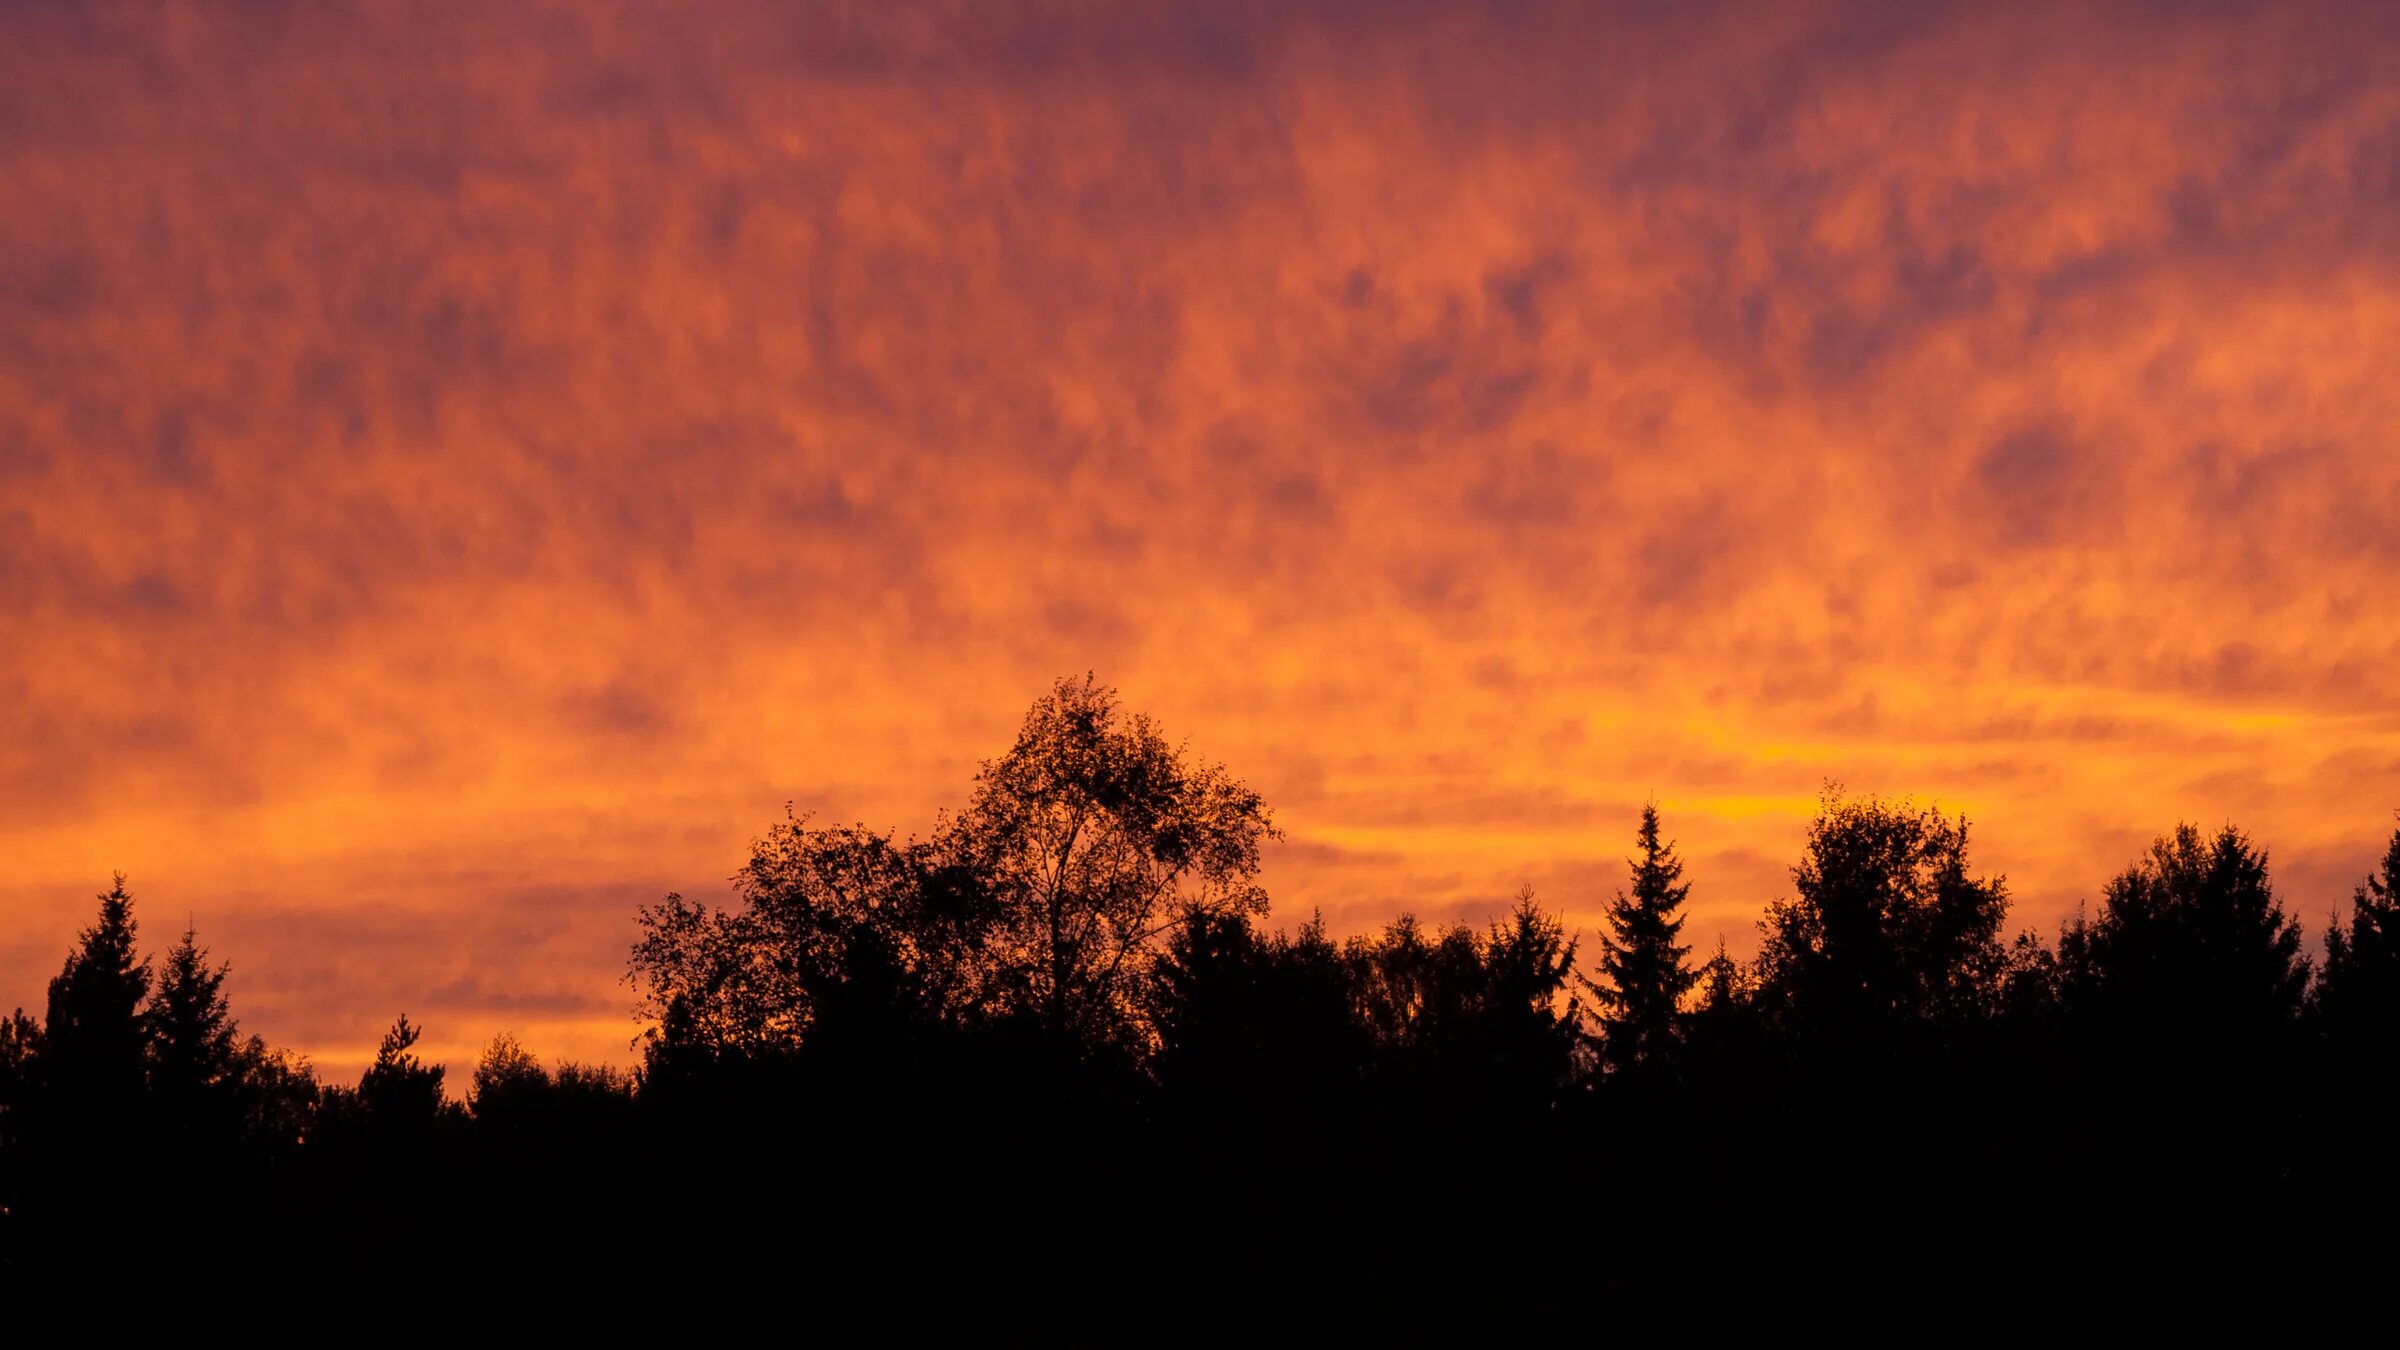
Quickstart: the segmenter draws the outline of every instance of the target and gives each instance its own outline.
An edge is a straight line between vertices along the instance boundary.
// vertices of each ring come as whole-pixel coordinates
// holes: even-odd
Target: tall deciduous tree
[[[1010,751],[982,767],[971,802],[943,831],[939,847],[978,882],[992,901],[990,953],[997,1003],[1033,1016],[1054,1033],[1087,1043],[1138,1034],[1140,983],[1171,927],[1195,913],[1261,914],[1268,903],[1256,881],[1261,841],[1277,836],[1261,797],[1217,766],[1199,763],[1168,742],[1148,716],[1121,712],[1115,691],[1089,679],[1061,681],[1030,710]]]
[[[1768,1009],[1809,1042],[1843,1054],[1887,1043],[1893,1033],[1936,1031],[1995,1012],[2009,962],[2000,934],[2008,905],[2002,879],[1969,877],[1967,819],[1872,797],[1846,799],[1830,787],[1809,830],[1805,856],[1793,872],[1795,897],[1771,903],[1761,928],[1760,993]]]
[[[1691,949],[1677,941],[1685,919],[1679,911],[1690,890],[1672,842],[1663,840],[1655,803],[1644,805],[1637,837],[1640,857],[1630,861],[1632,889],[1619,891],[1607,910],[1610,932],[1601,936],[1600,980],[1584,981],[1601,1006],[1601,1050],[1612,1069],[1620,1073],[1661,1060],[1673,1044],[1681,1000],[1701,976],[1684,962]]]
[[[2193,825],[2182,824],[2107,886],[2098,918],[2073,923],[2062,935],[2059,963],[2068,1001],[2087,1029],[2149,1067],[2190,1069],[2207,1064],[2209,1074],[2261,1067],[2290,1048],[2304,1005],[2310,972],[2297,924],[2285,914],[2270,882],[2267,855],[2231,824],[2205,836]]]
[[[798,818],[758,842],[736,885],[743,904],[728,912],[673,896],[643,912],[631,973],[655,1019],[653,1053],[670,1056],[687,1049],[749,1057],[786,1053],[803,1043],[894,1046],[922,1029],[1020,1020],[1084,1044],[1145,1044],[1145,974],[1174,926],[1195,916],[1256,916],[1267,906],[1256,880],[1260,844],[1275,833],[1260,797],[1217,766],[1200,764],[1166,742],[1148,717],[1122,714],[1113,691],[1088,680],[1062,681],[1033,707],[1009,752],[983,766],[967,809],[945,820],[933,842],[902,842],[858,828],[820,829]]]
[[[989,983],[984,952],[991,908],[975,878],[942,863],[931,846],[852,827],[818,827],[796,816],[755,843],[749,862],[734,879],[741,906],[728,912],[671,895],[639,915],[643,933],[634,950],[631,973],[656,1024],[649,1034],[653,1054],[773,1055],[828,1035],[889,1045],[912,1028],[961,1024],[979,1009]]]
[[[2067,1025],[2091,1073],[2086,1086],[2105,1146],[2107,1175],[2137,1191],[2131,1203],[2147,1206],[2264,1204],[2288,1168],[2288,1151],[2279,1145],[2310,1101],[2300,1089],[2306,992],[2310,973],[2297,925],[2285,914],[2270,882],[2268,855],[2231,824],[2209,835],[2184,823],[2107,885],[2098,916],[2071,924],[2061,935],[2056,968]]]

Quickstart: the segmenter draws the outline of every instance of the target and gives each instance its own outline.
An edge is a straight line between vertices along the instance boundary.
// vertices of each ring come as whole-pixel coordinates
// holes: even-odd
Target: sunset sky
[[[824,820],[924,832],[1055,677],[1089,671],[1263,792],[1288,836],[1266,863],[1278,920],[1483,919],[1526,883],[1589,935],[1652,794],[1689,860],[1694,938],[1748,952],[1826,779],[1966,810],[2024,925],[2047,931],[2178,818],[2252,829],[2313,941],[2391,833],[2400,770],[2400,8],[2291,5],[1690,4],[540,5],[12,5],[0,10],[0,1005],[33,1007],[113,870],[126,871],[152,948],[195,918],[246,1025],[349,1078],[403,1010],[456,1072],[501,1028],[546,1054],[629,1061],[631,912],[670,889],[711,899],[787,802]]]

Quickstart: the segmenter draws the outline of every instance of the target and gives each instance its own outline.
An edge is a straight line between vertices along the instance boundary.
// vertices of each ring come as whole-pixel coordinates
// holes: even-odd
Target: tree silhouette
[[[1752,973],[1730,956],[1721,936],[1711,957],[1700,969],[1695,1004],[1683,1017],[1679,1047],[1682,1071],[1675,1081],[1689,1128],[1684,1133],[1737,1142],[1720,1146],[1737,1148],[1749,1141],[1742,1131],[1762,1118],[1761,1103],[1776,1094],[1779,1065]],[[1655,1139],[1638,1141],[1647,1151],[1656,1149]]]
[[[1632,892],[1619,891],[1606,910],[1611,932],[1602,935],[1601,980],[1583,982],[1600,1004],[1601,1050],[1612,1069],[1622,1074],[1662,1060],[1671,1049],[1682,999],[1701,976],[1683,962],[1691,949],[1677,942],[1684,920],[1679,911],[1690,890],[1672,842],[1662,841],[1658,811],[1654,803],[1644,805],[1637,837],[1642,855],[1631,862]]]
[[[152,1114],[169,1137],[190,1145],[206,1143],[230,1147],[241,1125],[241,1074],[245,1067],[235,1025],[222,989],[227,967],[210,966],[192,931],[187,929],[159,972],[146,1013]]]
[[[237,1049],[239,1098],[242,1114],[241,1135],[246,1145],[256,1156],[277,1161],[297,1151],[314,1125],[322,1088],[307,1057],[268,1044],[254,1034]]]
[[[1576,942],[1567,936],[1561,919],[1537,906],[1531,887],[1522,888],[1510,913],[1490,925],[1482,945],[1485,982],[1482,1049],[1498,1091],[1511,1095],[1528,1110],[1545,1109],[1571,1077],[1578,1038],[1575,1009],[1562,998],[1574,972]]]
[[[2136,1037],[2149,1054],[2170,1053],[2180,1062],[2256,1060],[2287,1049],[2302,1012],[2310,972],[2297,924],[2286,916],[2269,880],[2267,855],[2230,824],[2206,838],[2191,824],[2155,841],[2148,855],[2107,884],[2099,918],[2076,921],[2062,934],[2060,960],[2070,1000],[2111,1035]]]
[[[414,1140],[430,1132],[442,1112],[443,1065],[425,1065],[413,1051],[422,1033],[403,1013],[381,1040],[374,1061],[362,1076],[356,1093],[371,1130],[384,1139]]]
[[[2107,885],[2098,917],[2074,921],[2061,934],[2057,961],[2062,1002],[2090,1067],[2093,1102],[2107,1126],[2099,1144],[2118,1184],[2135,1189],[2134,1203],[2184,1210],[2202,1200],[2192,1181],[2205,1176],[2211,1194],[2259,1204],[2288,1166],[2279,1149],[2261,1146],[2290,1128],[2298,1109],[2302,1017],[2310,972],[2297,925],[2285,915],[2270,883],[2267,856],[2230,824],[2210,836],[2185,823]]]
[[[2326,935],[2325,963],[2314,995],[2325,1051],[2317,1066],[2318,1092],[2334,1148],[2309,1160],[2320,1171],[2314,1182],[2324,1194],[2344,1196],[2351,1219],[2386,1213],[2400,1196],[2400,1177],[2381,1161],[2394,1122],[2400,1119],[2400,1080],[2393,1068],[2400,1060],[2400,830],[2394,830],[2378,866],[2355,889],[2346,926],[2337,914]]]
[[[1748,1039],[1754,1018],[1754,983],[1740,963],[1731,958],[1721,936],[1715,950],[1696,976],[1700,993],[1695,1007],[1685,1016],[1685,1037],[1697,1047],[1714,1051],[1726,1049]]]
[[[1259,915],[1267,905],[1256,879],[1261,841],[1278,837],[1260,796],[1215,765],[1198,764],[1167,742],[1146,714],[1122,715],[1114,691],[1087,679],[1061,681],[1030,710],[1011,750],[981,767],[970,803],[942,832],[940,849],[975,878],[993,903],[990,951],[999,1004],[1036,1018],[1051,1033],[1078,1043],[1124,1042],[1140,1033],[1138,988],[1167,931],[1192,912]]]
[[[758,1056],[788,1052],[805,1038],[829,1031],[886,1044],[911,1028],[959,1024],[982,1011],[991,983],[986,955],[993,912],[983,887],[921,842],[900,843],[862,828],[816,828],[796,817],[754,844],[751,860],[734,879],[741,906],[729,912],[674,896],[639,913],[642,936],[634,950],[631,973],[655,1022],[648,1034],[653,1051]]]
[[[1349,991],[1338,947],[1327,937],[1320,917],[1291,935],[1262,933],[1246,915],[1203,912],[1185,914],[1153,969],[1148,1012],[1158,1040],[1152,1071],[1182,1112],[1240,1121],[1246,1127],[1265,1128],[1296,1111],[1309,1113],[1354,1084],[1364,1064],[1365,1040],[1352,1021]]]
[[[2362,881],[2355,890],[2347,927],[2338,918],[2329,926],[2318,1000],[2335,1050],[2354,1068],[2381,1059],[2386,1062],[2400,1043],[2400,830],[2393,832],[2378,870]]]
[[[2007,952],[1999,937],[2008,904],[1999,878],[1971,878],[1967,871],[1968,823],[1933,810],[1871,797],[1846,799],[1830,787],[1808,832],[1804,859],[1793,871],[1795,898],[1773,902],[1761,924],[1760,997],[1792,1034],[1823,1051],[1842,1056],[1891,1051],[1898,1037],[1921,1039],[1994,1012],[2007,968]]]
[[[1149,1065],[1157,1088],[1151,1106],[1152,1131],[1181,1162],[1163,1180],[1159,1202],[1201,1213],[1230,1202],[1259,1217],[1257,1237],[1248,1247],[1258,1274],[1267,1275],[1284,1260],[1299,1262],[1331,1240],[1321,1206],[1277,1168],[1278,1156],[1291,1138],[1358,1138],[1369,1040],[1353,1015],[1349,981],[1340,949],[1316,920],[1289,934],[1263,932],[1245,915],[1196,912],[1185,916],[1152,969],[1149,1016],[1158,1041]],[[1196,1231],[1192,1236],[1204,1251],[1211,1240]],[[1335,1184],[1330,1169],[1317,1184]]]
[[[1561,997],[1573,971],[1574,947],[1557,918],[1541,910],[1525,890],[1509,914],[1482,931],[1461,924],[1430,934],[1406,913],[1377,935],[1352,938],[1344,947],[1355,1009],[1369,1042],[1379,1086],[1399,1108],[1449,1132],[1484,1128],[1494,1110],[1503,1116],[1541,1110],[1572,1077],[1577,1028]]]
[[[100,895],[100,912],[49,985],[41,1060],[46,1100],[61,1143],[79,1153],[119,1144],[130,1136],[140,1116],[145,1080],[146,1031],[141,1009],[151,981],[148,961],[137,956],[133,902],[119,873],[110,892]]]
[[[8,1216],[20,1210],[25,1181],[20,1171],[29,1139],[29,1119],[39,1100],[41,1028],[20,1008],[0,1020],[0,1270],[6,1270],[14,1235]]]
[[[137,955],[133,903],[120,873],[49,986],[34,1092],[23,1113],[24,1199],[27,1210],[47,1217],[62,1245],[71,1247],[102,1240],[126,1214],[137,1210],[149,1162],[139,1144],[145,1104],[145,1027],[141,1008],[151,980],[147,961]]]
[[[643,911],[632,966],[657,1054],[672,1058],[678,1047],[755,1059],[846,1042],[881,1055],[939,1029],[953,1031],[1001,1019],[1039,1028],[1058,1045],[1138,1057],[1147,1050],[1147,971],[1174,925],[1195,914],[1257,915],[1266,904],[1256,880],[1259,844],[1275,834],[1260,797],[1215,766],[1197,764],[1167,743],[1147,717],[1121,715],[1113,689],[1065,679],[1033,706],[1010,752],[983,765],[971,802],[928,843],[900,843],[862,828],[818,829],[797,818],[760,841],[735,885],[742,904],[728,912],[673,896]]]
[[[1168,1324],[1226,1339],[1337,1310],[1343,1329],[1404,1340],[1453,1325],[1506,1335],[1560,1319],[1574,1289],[1656,1306],[1737,1276],[1778,1299],[1847,1290],[1959,1301],[2007,1254],[2074,1236],[2116,1251],[2105,1286],[2152,1289],[2164,1275],[2238,1287],[2293,1235],[2380,1215],[2400,1188],[2377,1163],[2395,1111],[2391,1058],[2400,1046],[2400,831],[2332,929],[2317,986],[2259,849],[2237,830],[2179,827],[2107,884],[2093,916],[2003,944],[2004,884],[1971,872],[1965,819],[1829,787],[1753,964],[1717,949],[1696,971],[1682,942],[1685,868],[1648,807],[1591,976],[1605,1074],[1593,1075],[1568,932],[1528,891],[1488,923],[1421,923],[1410,913],[1337,942],[1321,916],[1287,933],[1264,924],[1257,851],[1273,828],[1255,793],[1191,759],[1088,679],[1058,685],[929,842],[788,818],[754,843],[724,910],[671,897],[642,911],[628,973],[652,1022],[640,1070],[544,1062],[511,1034],[491,1040],[458,1106],[403,1015],[354,1089],[320,1086],[306,1060],[239,1033],[219,965],[187,930],[151,973],[121,876],[51,984],[47,1020],[0,1019],[0,1284],[93,1264],[217,1288],[260,1268],[320,1284],[387,1273],[425,1249],[567,1279],[589,1270],[624,1233],[717,1236],[777,1222],[777,1240],[711,1251],[713,1290],[775,1286],[824,1309],[885,1289],[1042,1340]],[[1877,1248],[1792,1241],[1863,1214],[1892,1238]],[[2383,1273],[2368,1243],[2346,1288]]]
[[[487,1047],[472,1074],[468,1105],[479,1120],[523,1115],[537,1107],[554,1083],[538,1058],[524,1048],[512,1034],[504,1032],[496,1035]]]

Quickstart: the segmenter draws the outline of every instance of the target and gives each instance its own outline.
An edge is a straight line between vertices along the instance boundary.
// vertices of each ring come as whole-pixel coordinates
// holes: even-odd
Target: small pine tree
[[[1703,987],[1698,1013],[1705,1015],[1723,1015],[1739,1009],[1748,997],[1746,977],[1739,964],[1730,957],[1724,941],[1720,935],[1714,953],[1704,965],[1699,977]]]
[[[1690,948],[1676,942],[1685,919],[1679,911],[1690,890],[1672,842],[1662,840],[1657,806],[1652,802],[1644,805],[1638,836],[1641,857],[1631,861],[1632,891],[1620,891],[1607,909],[1611,932],[1602,936],[1601,980],[1582,981],[1600,1003],[1601,1049],[1609,1068],[1619,1073],[1655,1063],[1671,1051],[1681,1001],[1700,976],[1684,962]]]
[[[380,1042],[376,1058],[361,1079],[356,1092],[372,1130],[386,1138],[407,1138],[429,1131],[441,1112],[444,1069],[441,1065],[426,1066],[412,1050],[422,1033],[402,1014]]]
[[[1692,1010],[1681,1021],[1687,1050],[1697,1059],[1722,1061],[1739,1050],[1755,1026],[1754,983],[1742,966],[1730,956],[1721,935],[1710,959],[1704,963],[1698,975],[1699,995]]]
[[[195,933],[188,929],[167,958],[146,1012],[150,1082],[154,1117],[169,1137],[190,1140],[207,1139],[229,1142],[239,1127],[240,1044],[222,987],[229,967],[208,964],[206,950],[197,946]]]

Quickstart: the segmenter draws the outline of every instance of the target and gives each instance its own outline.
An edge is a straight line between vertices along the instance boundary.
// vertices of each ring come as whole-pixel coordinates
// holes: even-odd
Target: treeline
[[[1177,747],[1090,680],[1058,684],[928,840],[789,820],[757,843],[728,908],[671,897],[641,912],[629,972],[647,1027],[638,1070],[543,1063],[503,1036],[454,1092],[402,1017],[355,1089],[321,1083],[304,1062],[239,1034],[216,967],[189,932],[151,969],[121,879],[51,985],[45,1015],[0,1025],[0,1258],[15,1276],[58,1272],[102,1250],[162,1271],[372,1272],[434,1252],[508,1271],[587,1272],[631,1257],[648,1273],[854,1306],[901,1282],[893,1318],[967,1320],[1064,1339],[1179,1339],[1271,1313],[1422,1339],[1443,1326],[1571,1325],[1603,1301],[1668,1319],[1675,1295],[1984,1299],[2004,1272],[2101,1261],[2121,1292],[2250,1287],[2320,1220],[2388,1211],[2395,1071],[2400,1065],[2400,832],[2311,958],[2255,844],[2237,829],[2169,831],[2055,936],[2010,930],[2006,886],[1972,867],[1967,821],[1909,803],[1828,792],[1752,962],[1697,957],[1682,931],[1689,884],[1655,807],[1641,813],[1628,878],[1587,947],[1529,893],[1489,926],[1430,928],[1404,916],[1371,935],[1268,927],[1258,860],[1275,827],[1258,793]],[[217,1239],[145,1248],[127,1237],[196,1214]],[[2366,1256],[2352,1245],[2318,1257],[2320,1272]]]

